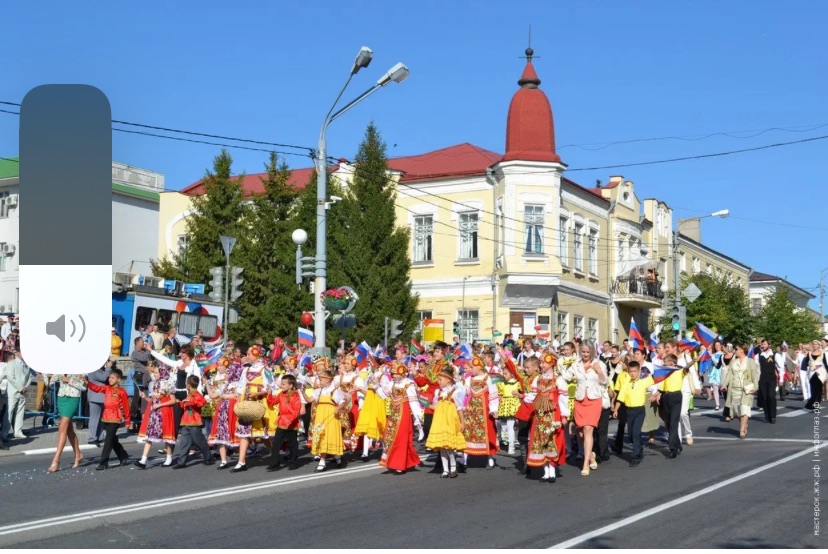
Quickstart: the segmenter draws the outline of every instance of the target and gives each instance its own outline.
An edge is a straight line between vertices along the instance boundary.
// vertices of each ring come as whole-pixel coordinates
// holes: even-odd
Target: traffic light
[[[230,301],[235,302],[242,296],[242,292],[241,288],[244,281],[242,277],[244,270],[243,268],[234,266],[231,271]]]
[[[403,333],[402,332],[403,321],[395,320],[390,320],[390,325],[389,334],[391,338],[396,338]]]
[[[453,324],[453,335],[459,337],[460,333],[460,328],[459,323],[455,321]]]
[[[220,303],[224,301],[224,293],[223,282],[225,269],[222,267],[214,267],[209,270],[211,277],[209,284],[212,290],[209,295],[212,301],[215,302]]]
[[[679,332],[681,329],[681,305],[673,305],[671,309],[671,318],[672,330],[675,332]]]

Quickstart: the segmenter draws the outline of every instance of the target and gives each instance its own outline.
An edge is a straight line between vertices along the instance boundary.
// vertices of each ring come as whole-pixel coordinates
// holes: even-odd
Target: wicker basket
[[[266,410],[264,405],[258,401],[244,400],[236,403],[234,407],[234,412],[238,419],[243,423],[250,423],[254,421],[262,419]]]

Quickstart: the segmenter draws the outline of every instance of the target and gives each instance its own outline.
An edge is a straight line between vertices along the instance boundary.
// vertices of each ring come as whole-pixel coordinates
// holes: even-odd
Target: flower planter
[[[350,302],[345,300],[338,299],[327,297],[323,299],[324,306],[328,309],[333,310],[340,311],[345,309],[349,306]]]

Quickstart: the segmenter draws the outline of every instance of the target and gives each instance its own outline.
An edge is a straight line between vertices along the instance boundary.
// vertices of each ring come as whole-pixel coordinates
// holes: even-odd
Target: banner
[[[426,343],[433,343],[437,341],[444,341],[444,334],[445,320],[439,319],[427,319],[423,321],[423,341]]]

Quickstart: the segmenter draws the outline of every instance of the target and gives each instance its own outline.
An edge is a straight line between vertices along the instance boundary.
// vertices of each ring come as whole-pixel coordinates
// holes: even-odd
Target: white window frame
[[[6,218],[10,217],[9,216],[10,209],[7,203],[8,194],[0,195],[0,219]]]
[[[589,271],[590,275],[597,277],[598,275],[598,253],[599,231],[591,227],[588,232],[588,242],[587,247]]]
[[[559,221],[559,257],[560,261],[563,266],[569,266],[568,245],[568,234],[569,218],[565,216],[560,216]]]
[[[533,255],[541,255],[545,254],[544,243],[545,206],[541,204],[531,204],[527,203],[524,207],[524,254]]]
[[[701,273],[701,261],[699,258],[695,257],[693,259],[693,274],[697,274]]]
[[[434,222],[435,218],[433,214],[419,214],[412,217],[412,264],[417,265],[432,264],[434,260]],[[422,240],[424,243],[421,248],[421,252],[418,252],[418,241]],[[418,253],[423,254],[418,257]],[[424,259],[417,259],[421,257]]]
[[[557,332],[560,336],[561,342],[565,342],[569,340],[569,313],[560,311],[557,314]]]
[[[622,262],[626,261],[626,248],[627,242],[623,236],[618,236],[618,262]]]
[[[584,263],[583,238],[585,226],[581,223],[575,222],[573,228],[573,266],[575,271],[584,272]]]
[[[599,321],[594,318],[588,318],[587,323],[587,335],[588,335],[587,339],[594,344],[597,344],[599,335]]]
[[[575,314],[573,322],[573,330],[574,336],[580,337],[583,341],[584,337],[584,316]]]
[[[505,253],[505,212],[503,202],[503,197],[499,197],[497,201],[497,211],[498,245],[498,257],[502,257]]]
[[[177,245],[179,254],[185,251],[188,247],[190,238],[188,234],[180,234],[177,238]]]
[[[686,255],[684,252],[680,252],[679,257],[680,255],[679,259],[680,271],[686,273],[687,269],[687,264]]]
[[[480,224],[479,211],[474,211],[460,212],[458,215],[458,261],[479,261],[479,230]]]
[[[433,310],[417,310],[418,320],[418,327],[416,331],[422,333],[424,328],[424,321],[427,319],[433,319]]]
[[[464,310],[457,310],[457,321],[459,322],[460,330],[460,337],[461,343],[471,342],[479,336],[480,314],[479,309],[473,309],[467,308]]]

